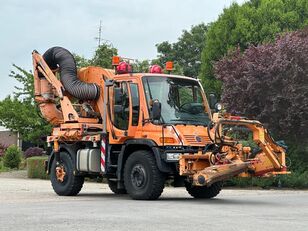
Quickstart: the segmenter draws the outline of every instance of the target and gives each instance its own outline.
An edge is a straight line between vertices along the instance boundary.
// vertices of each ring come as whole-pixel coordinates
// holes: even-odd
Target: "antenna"
[[[102,31],[102,21],[100,20],[99,30],[98,37],[95,37],[95,38],[98,42],[98,48],[101,44],[102,38],[101,39]]]
[[[102,21],[100,20],[99,30],[98,33],[98,37],[94,37],[96,38],[94,39],[98,41],[98,47],[100,47],[102,45],[107,45],[113,48],[114,47],[111,41],[107,39],[104,39],[102,36]]]

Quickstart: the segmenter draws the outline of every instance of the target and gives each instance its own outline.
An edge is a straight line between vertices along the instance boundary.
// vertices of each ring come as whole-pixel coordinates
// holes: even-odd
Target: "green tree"
[[[303,27],[308,24],[308,0],[251,0],[240,6],[236,3],[233,3],[230,7],[225,9],[216,22],[212,23],[207,33],[206,32],[205,46],[202,55],[202,64],[200,77],[205,87],[209,91],[213,91],[219,94],[221,93],[221,83],[214,78],[213,69],[213,63],[217,61],[225,55],[226,55],[229,50],[233,50],[238,46],[242,51],[250,45],[255,45],[272,41],[278,33],[295,30]]]
[[[117,55],[118,52],[116,48],[115,49],[112,45],[106,44],[102,44],[104,45],[101,45],[97,48],[93,57],[90,61],[89,59],[89,63],[94,66],[100,66],[104,68],[112,68],[112,57]]]
[[[205,35],[207,31],[207,26],[202,23],[191,27],[190,31],[184,30],[182,34],[175,43],[170,43],[166,41],[156,45],[158,54],[158,63],[163,66],[167,61],[175,61],[175,69],[178,74],[182,74],[193,77],[197,77],[199,73],[201,62],[201,52],[204,46],[205,42]]]
[[[22,139],[37,144],[42,144],[43,142],[40,138],[46,136],[50,133],[51,127],[39,114],[38,107],[34,104],[24,100],[20,101],[20,100],[14,97],[8,97],[1,101],[0,102],[0,125],[14,131],[18,131],[20,134]]]
[[[21,82],[21,87],[15,86],[15,91],[12,97],[6,97],[4,100],[0,101],[0,125],[14,131],[18,131],[20,134],[22,139],[37,144],[43,144],[44,142],[41,138],[48,135],[51,131],[51,127],[40,115],[39,109],[34,101],[34,87],[33,74],[15,65],[13,65],[16,71],[11,71],[10,77],[15,78],[20,84]]]
[[[75,59],[77,68],[80,68],[90,66],[98,66],[111,69],[112,67],[112,57],[117,55],[118,53],[117,49],[112,46],[113,45],[106,44],[102,44],[96,49],[92,58],[91,59],[87,59],[83,56],[81,56],[77,54],[73,54],[73,55]]]
[[[76,63],[76,65],[78,69],[89,66],[90,64],[91,66],[90,62],[91,61],[87,59],[83,56],[81,56],[77,54],[73,53],[74,58]]]
[[[151,65],[151,62],[149,60],[145,60],[141,61],[137,60],[133,65],[133,70],[137,72],[144,73],[148,72]]]
[[[30,72],[28,72],[20,67],[16,66],[18,65],[13,64],[13,69],[14,67],[15,71],[13,70],[10,72],[9,77],[13,78],[19,82],[20,84],[20,86],[15,86],[15,92],[13,92],[14,98],[27,102],[32,103],[34,102],[34,85],[33,74]]]

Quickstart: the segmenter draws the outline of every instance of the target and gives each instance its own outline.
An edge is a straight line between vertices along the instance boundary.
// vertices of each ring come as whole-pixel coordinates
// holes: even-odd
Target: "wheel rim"
[[[141,188],[145,185],[146,181],[146,172],[143,166],[139,164],[137,164],[132,168],[131,175],[131,179],[132,183],[135,188]]]
[[[66,175],[66,171],[65,170],[64,165],[60,165],[56,167],[56,176],[57,180],[61,183],[63,183]]]

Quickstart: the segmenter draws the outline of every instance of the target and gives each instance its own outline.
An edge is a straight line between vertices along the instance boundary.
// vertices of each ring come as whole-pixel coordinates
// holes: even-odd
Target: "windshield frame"
[[[146,105],[149,117],[150,119],[151,112],[150,103],[148,102],[148,98],[149,98],[153,99],[151,90],[148,79],[153,78],[153,77],[158,78],[174,79],[179,80],[181,79],[185,81],[192,81],[193,85],[190,86],[196,86],[199,93],[201,97],[200,100],[202,100],[202,104],[204,108],[204,116],[205,114],[208,118],[208,122],[212,120],[212,116],[204,90],[198,79],[183,76],[165,75],[144,75],[146,76],[142,76],[142,83],[144,90],[145,103]],[[200,121],[195,120],[194,123],[188,123],[189,120],[194,121],[192,120],[186,118],[182,120],[180,119],[176,121],[175,119],[174,122],[169,121],[168,123],[164,121],[163,116],[162,116],[160,121],[149,121],[155,124],[176,125],[183,124],[181,125],[207,126],[207,124],[203,123]],[[147,88],[149,91],[149,93],[146,92]]]

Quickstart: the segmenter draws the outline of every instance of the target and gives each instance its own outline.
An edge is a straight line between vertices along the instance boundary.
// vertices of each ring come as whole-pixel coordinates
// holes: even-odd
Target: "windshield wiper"
[[[185,121],[190,122],[195,122],[199,125],[205,126],[205,124],[199,121],[191,119],[172,119],[169,121],[176,121],[174,122],[178,121],[181,122],[179,121],[187,122]],[[183,124],[185,124],[184,122]]]

